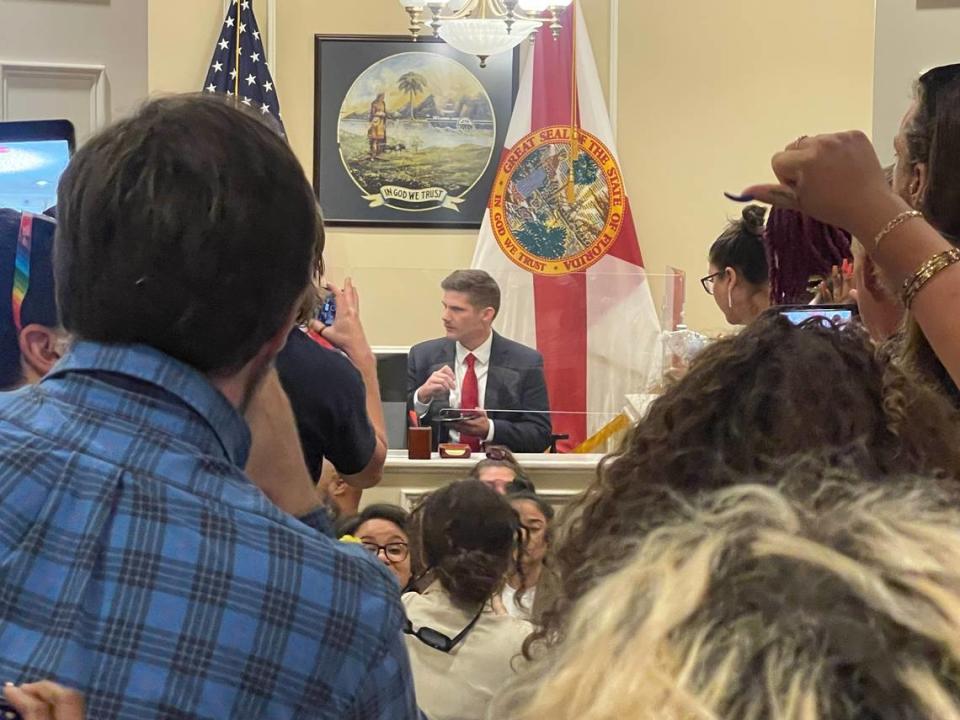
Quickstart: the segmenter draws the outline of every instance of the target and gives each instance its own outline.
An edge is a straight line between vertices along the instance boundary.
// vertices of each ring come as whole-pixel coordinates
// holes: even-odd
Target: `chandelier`
[[[462,52],[475,55],[479,58],[481,67],[486,67],[487,57],[512,50],[528,37],[533,41],[538,30],[544,25],[548,25],[554,38],[558,38],[562,26],[559,20],[560,13],[574,0],[398,0],[410,17],[409,30],[415,42],[428,24],[434,35]]]

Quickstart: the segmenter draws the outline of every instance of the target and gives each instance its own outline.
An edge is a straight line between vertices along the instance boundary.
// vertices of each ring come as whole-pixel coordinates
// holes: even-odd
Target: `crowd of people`
[[[549,440],[543,412],[515,418],[484,412],[484,394],[521,394],[548,408],[538,359],[491,331],[500,295],[481,273],[458,270],[443,283],[445,336],[410,353],[412,415],[430,418],[455,395],[474,413],[451,424],[449,437],[483,453],[472,472],[404,507],[362,503],[361,491],[378,482],[386,453],[385,428],[356,288],[322,284],[323,227],[312,190],[286,141],[261,118],[216,98],[187,96],[159,99],[85,143],[63,175],[53,218],[0,211],[0,232],[9,244],[12,285],[0,417],[0,661],[6,701],[26,718],[404,718],[457,719],[770,718],[775,720],[960,718],[960,330],[960,227],[953,147],[960,142],[960,65],[923,74],[896,142],[897,164],[888,178],[869,140],[859,131],[797,138],[772,158],[776,182],[747,188],[742,198],[774,206],[770,219],[755,205],[712,246],[704,285],[739,332],[711,344],[662,392],[585,489],[557,514],[502,440],[539,452]],[[863,323],[790,322],[776,305],[855,300]],[[512,356],[536,371],[506,387],[494,370]],[[331,326],[310,319],[323,294],[334,293],[339,311]]]

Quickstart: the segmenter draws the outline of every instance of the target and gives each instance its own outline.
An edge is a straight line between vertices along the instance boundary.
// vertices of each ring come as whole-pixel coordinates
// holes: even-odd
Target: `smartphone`
[[[0,206],[39,214],[56,205],[56,194],[60,177],[66,168],[75,147],[75,135],[72,123],[66,120],[0,122]]]
[[[823,305],[786,305],[778,307],[778,312],[794,324],[798,325],[811,319],[819,318],[823,320],[831,322],[836,326],[842,326],[851,322],[859,316],[858,306],[854,304],[827,304]]]
[[[438,422],[452,423],[459,422],[470,419],[477,416],[475,412],[467,411],[466,412],[457,408],[441,408],[438,413]]]
[[[336,304],[335,295],[331,293],[326,296],[324,301],[317,311],[316,319],[328,327],[334,323],[336,315]]]

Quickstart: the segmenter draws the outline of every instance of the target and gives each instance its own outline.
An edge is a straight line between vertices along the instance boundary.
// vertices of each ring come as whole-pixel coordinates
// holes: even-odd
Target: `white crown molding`
[[[36,79],[81,78],[89,81],[90,89],[90,131],[96,131],[110,122],[107,92],[107,79],[105,66],[80,64],[10,61],[0,60],[0,119],[8,120],[9,94],[10,82],[15,79],[24,80]]]

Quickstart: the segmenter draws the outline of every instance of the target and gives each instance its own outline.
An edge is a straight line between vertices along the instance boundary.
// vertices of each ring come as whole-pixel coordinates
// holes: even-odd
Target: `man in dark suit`
[[[500,290],[495,280],[483,270],[457,270],[440,283],[444,292],[442,318],[447,337],[423,342],[411,348],[408,358],[408,402],[423,424],[434,427],[434,444],[451,441],[467,443],[476,451],[484,441],[508,447],[515,452],[543,452],[550,444],[551,426],[542,355],[535,350],[501,336],[491,329],[500,305]],[[438,422],[440,411],[445,408],[461,408],[466,419],[453,423]]]

